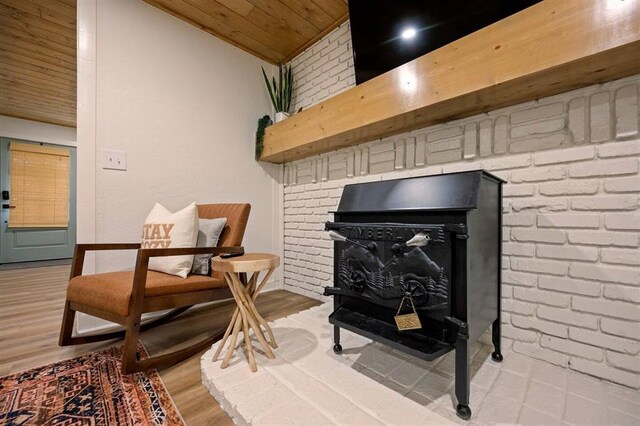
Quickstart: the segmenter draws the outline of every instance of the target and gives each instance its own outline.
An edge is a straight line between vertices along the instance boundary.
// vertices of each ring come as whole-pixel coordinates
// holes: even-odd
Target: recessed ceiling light
[[[417,33],[415,29],[413,28],[407,28],[403,30],[401,34],[401,38],[406,40],[413,39],[416,35]]]

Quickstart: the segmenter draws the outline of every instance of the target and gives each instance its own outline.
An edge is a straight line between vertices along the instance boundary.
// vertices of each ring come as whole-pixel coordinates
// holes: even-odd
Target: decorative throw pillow
[[[195,247],[198,233],[198,215],[195,202],[177,212],[173,213],[157,202],[143,224],[141,248],[176,248]],[[150,257],[148,269],[186,278],[190,271],[193,263],[193,255],[180,256]]]
[[[221,234],[227,222],[227,218],[218,218],[214,219],[199,219],[199,228],[197,240],[197,247],[216,247],[218,243]],[[191,271],[192,274],[206,275],[210,275],[210,266],[209,261],[213,254],[204,254],[202,255],[196,255],[194,258],[193,265]]]

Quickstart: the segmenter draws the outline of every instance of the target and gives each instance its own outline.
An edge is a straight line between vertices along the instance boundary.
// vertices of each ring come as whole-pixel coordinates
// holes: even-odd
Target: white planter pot
[[[277,112],[275,115],[275,123],[277,123],[289,117],[289,114],[285,112]]]

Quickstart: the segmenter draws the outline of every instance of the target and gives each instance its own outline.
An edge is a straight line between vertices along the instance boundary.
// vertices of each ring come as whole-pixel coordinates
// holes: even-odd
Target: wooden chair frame
[[[77,244],[72,263],[70,279],[81,275],[86,251],[124,250],[137,250],[137,255],[128,315],[122,316],[86,305],[66,300],[59,341],[59,346],[82,344],[119,338],[124,336],[124,351],[122,363],[122,374],[128,374],[153,368],[167,367],[196,354],[210,346],[222,337],[226,326],[204,340],[186,348],[174,352],[137,361],[136,356],[137,343],[140,332],[157,326],[180,314],[196,304],[233,298],[227,286],[220,288],[152,297],[145,296],[145,289],[149,260],[152,257],[184,255],[235,253],[244,252],[242,247],[171,248],[163,249],[142,249],[140,243],[101,243],[97,244]],[[86,335],[72,336],[75,312],[81,312],[125,326],[124,330],[96,335]],[[145,325],[141,325],[141,317],[143,313],[160,311],[167,309],[173,310]]]

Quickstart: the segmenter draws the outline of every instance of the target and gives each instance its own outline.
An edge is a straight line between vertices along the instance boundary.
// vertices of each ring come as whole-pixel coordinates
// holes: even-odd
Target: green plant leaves
[[[263,141],[266,127],[272,124],[271,118],[268,114],[258,120],[258,128],[256,134],[255,157],[257,162],[260,158],[264,147]]]
[[[272,103],[276,109],[276,112],[278,112],[276,105],[277,105],[272,88],[270,84],[265,71],[263,67],[262,68],[261,66],[263,75]]]
[[[274,75],[270,82],[263,67],[262,66],[262,71],[265,82],[269,92],[270,98],[276,112],[289,112],[291,106],[291,102],[293,90],[293,76],[291,66],[280,64],[278,66],[278,80],[277,82]]]

